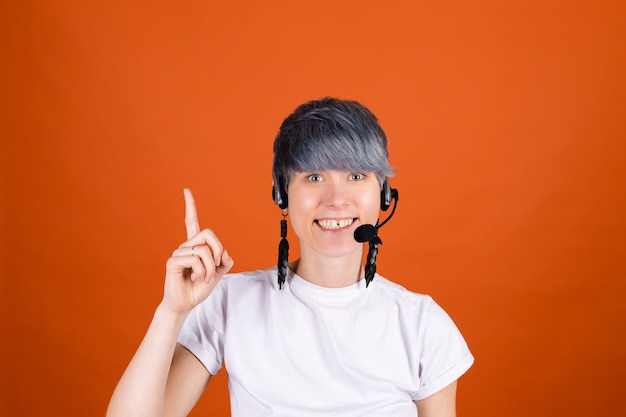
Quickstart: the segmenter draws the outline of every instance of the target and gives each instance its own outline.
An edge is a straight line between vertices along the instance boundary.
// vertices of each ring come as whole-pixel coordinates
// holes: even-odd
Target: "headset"
[[[279,175],[273,174],[273,181],[274,183],[272,189],[272,196],[275,203],[283,210],[288,207],[288,199],[286,190],[285,186],[285,182],[283,177]]]

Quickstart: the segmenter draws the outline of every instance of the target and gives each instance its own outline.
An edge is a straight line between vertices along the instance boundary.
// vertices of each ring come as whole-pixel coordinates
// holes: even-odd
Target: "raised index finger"
[[[185,222],[187,234],[187,238],[189,239],[198,233],[199,233],[200,229],[195,201],[193,195],[189,189],[185,188],[184,190],[185,208]]]

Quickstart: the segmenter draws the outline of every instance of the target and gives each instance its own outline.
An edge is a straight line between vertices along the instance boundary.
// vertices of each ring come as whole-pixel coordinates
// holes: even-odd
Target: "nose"
[[[325,195],[325,200],[324,201],[327,205],[332,206],[340,207],[346,204],[348,200],[348,189],[346,184],[338,179],[328,180]]]

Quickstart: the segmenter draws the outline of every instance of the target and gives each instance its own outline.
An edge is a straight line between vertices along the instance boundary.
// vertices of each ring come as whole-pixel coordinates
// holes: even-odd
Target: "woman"
[[[278,266],[264,270],[226,275],[234,261],[211,230],[199,228],[193,194],[185,189],[187,241],[179,246],[167,263],[164,296],[143,341],[116,388],[107,415],[185,416],[199,399],[209,381],[224,363],[228,369],[232,416],[398,416],[455,417],[456,380],[474,363],[465,341],[447,314],[427,296],[412,293],[376,274],[377,227],[380,208],[386,210],[398,193],[389,187],[388,179],[394,172],[389,166],[386,136],[372,113],[357,102],[327,98],[302,104],[283,122],[274,143],[274,200],[283,211]],[[287,217],[300,243],[300,258],[288,264]],[[362,266],[363,240],[369,241],[368,261]],[[355,239],[356,230],[365,231],[366,238]]]

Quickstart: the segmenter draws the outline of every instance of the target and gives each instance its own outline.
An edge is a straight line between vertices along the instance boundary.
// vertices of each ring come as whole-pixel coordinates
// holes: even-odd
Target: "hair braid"
[[[376,235],[372,240],[369,241],[369,249],[366,262],[365,269],[365,273],[366,287],[368,287],[370,283],[373,279],[375,275],[376,271],[376,260],[378,252],[378,245],[382,243],[381,239]]]
[[[286,238],[287,232],[287,223],[285,217],[281,221],[281,240],[279,244],[277,270],[279,289],[281,289],[284,284],[287,275],[288,261],[289,244]]]

